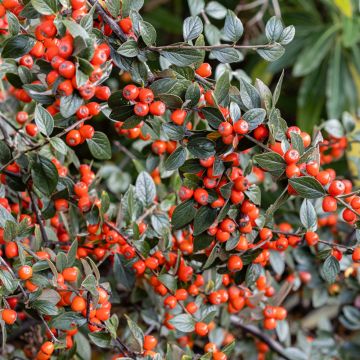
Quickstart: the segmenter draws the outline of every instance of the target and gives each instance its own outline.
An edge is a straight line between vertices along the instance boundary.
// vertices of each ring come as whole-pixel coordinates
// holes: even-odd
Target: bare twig
[[[188,45],[177,44],[175,45],[153,46],[148,47],[148,50],[160,52],[162,51],[179,49],[184,48],[189,48],[197,50],[212,51],[212,50],[221,49],[231,48],[236,49],[270,49],[278,45],[274,44],[270,44],[252,45],[238,45],[230,44],[208,45],[200,45],[196,46],[196,45],[192,46]]]
[[[18,159],[23,155],[27,153],[32,151],[37,150],[50,143],[51,138],[48,138],[42,143],[25,150],[19,153],[10,160],[4,165],[0,168],[0,172],[1,172],[5,169],[12,163]],[[68,127],[58,134],[53,137],[53,138],[57,138],[61,137],[88,119],[89,118],[85,118],[78,121]]]
[[[277,353],[278,355],[287,360],[292,360],[290,359],[292,358],[287,355],[285,350],[280,343],[268,336],[266,333],[255,326],[251,325],[247,325],[243,324],[241,320],[237,317],[232,315],[231,320],[236,326],[240,327],[243,331],[252,335],[268,345],[270,349]]]
[[[11,268],[8,264],[3,258],[4,257],[0,256],[0,263],[4,265],[9,272],[13,277],[14,279],[18,279],[17,278],[15,274]],[[18,285],[23,295],[26,300],[28,299],[28,296],[20,282],[19,283]]]
[[[39,316],[46,329],[51,337],[54,343],[55,342],[60,342],[55,336],[51,330],[48,324],[43,317],[42,314],[39,313]]]
[[[28,187],[28,191],[31,201],[31,205],[34,213],[38,224],[40,228],[40,230],[44,243],[49,243],[49,240],[47,235],[46,230],[43,223],[42,215],[39,208],[37,204],[37,201],[32,190],[31,189],[29,185]]]
[[[94,4],[97,11],[101,16],[104,22],[106,22],[110,27],[113,31],[116,36],[121,40],[125,42],[127,39],[126,35],[123,32],[117,23],[112,17],[107,14],[103,7],[99,4],[97,0],[88,0],[89,3],[94,6]]]

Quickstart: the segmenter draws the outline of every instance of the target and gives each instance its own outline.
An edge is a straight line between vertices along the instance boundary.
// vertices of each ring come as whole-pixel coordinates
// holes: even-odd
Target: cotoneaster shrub
[[[254,50],[267,62],[279,59],[296,31],[273,16],[265,27],[266,44],[239,45],[244,27],[233,12],[214,2],[189,1],[191,16],[183,21],[184,42],[168,45],[156,44],[156,29],[140,16],[142,1],[107,1],[5,0],[0,3],[2,96],[0,124],[3,139],[0,143],[1,181],[0,215],[1,237],[0,295],[4,358],[55,359],[90,359],[97,346],[112,359],[216,359],[245,358],[326,359],[339,356],[350,347],[357,348],[343,337],[335,343],[336,328],[321,326],[319,333],[302,331],[296,319],[305,315],[302,309],[287,321],[290,305],[284,308],[283,303],[293,293],[304,300],[303,308],[309,308],[309,295],[315,308],[343,290],[341,323],[333,326],[359,330],[360,317],[356,302],[359,287],[356,263],[360,260],[360,251],[355,239],[360,203],[359,191],[352,188],[352,182],[325,165],[342,156],[348,144],[341,122],[332,120],[323,133],[308,134],[297,127],[288,127],[276,106],[280,93],[283,74],[273,92],[258,78],[253,86],[247,79],[235,77],[229,64],[239,62],[243,58],[242,50]],[[211,24],[210,18],[224,19],[222,30]],[[269,194],[276,192],[276,200],[269,203]]]

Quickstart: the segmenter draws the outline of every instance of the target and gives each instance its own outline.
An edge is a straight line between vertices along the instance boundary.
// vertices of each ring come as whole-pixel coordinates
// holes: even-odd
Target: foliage
[[[356,358],[358,344],[346,335],[358,333],[360,319],[358,305],[360,248],[358,244],[359,190],[352,188],[352,182],[324,166],[343,156],[349,141],[358,141],[352,115],[346,111],[341,120],[329,119],[311,134],[286,123],[279,109],[281,89],[286,80],[282,72],[272,90],[260,78],[253,82],[235,67],[251,51],[275,67],[290,57],[297,29],[272,15],[256,43],[242,44],[247,29],[235,12],[216,1],[188,0],[190,16],[181,21],[182,40],[163,46],[158,28],[142,16],[143,0],[82,1],[32,0],[26,4],[15,0],[3,0],[0,5],[1,41],[0,168],[1,310],[2,354],[3,358],[70,359],[90,359],[96,350],[113,359],[193,359],[270,358],[301,359]],[[328,45],[313,54],[314,49],[303,50],[302,57],[324,53],[318,64],[296,63],[296,74],[309,76],[326,57],[326,51],[336,52],[335,62],[350,61],[344,54],[357,46],[357,38],[344,48]],[[344,109],[353,110],[352,98],[342,91],[345,101],[328,108],[338,117]],[[350,10],[336,2],[347,18]],[[332,79],[329,85],[340,94]],[[329,321],[339,313],[339,321]]]

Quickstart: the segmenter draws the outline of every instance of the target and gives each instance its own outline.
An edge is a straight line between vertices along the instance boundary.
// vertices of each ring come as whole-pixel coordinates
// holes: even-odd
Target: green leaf
[[[31,3],[34,9],[38,12],[43,15],[50,15],[55,14],[58,10],[57,0],[31,0]]]
[[[37,104],[35,110],[34,116],[35,122],[38,128],[41,133],[47,136],[50,136],[53,130],[54,126],[54,120],[51,114],[43,107],[39,104]]]
[[[240,81],[240,97],[242,102],[247,109],[260,108],[261,106],[261,101],[260,96],[256,88],[246,81],[241,78]]]
[[[0,162],[3,164],[5,164],[10,161],[12,157],[10,149],[8,146],[4,141],[0,140]]]
[[[260,95],[261,99],[264,104],[265,109],[268,111],[271,109],[272,101],[272,94],[269,88],[262,80],[256,78],[255,85]]]
[[[128,316],[125,313],[126,320],[127,318],[127,323],[132,334],[134,338],[138,344],[141,352],[143,351],[144,334],[140,327]]]
[[[283,26],[281,20],[275,16],[272,16],[267,22],[265,28],[265,34],[267,38],[270,42],[277,42],[280,38],[283,31]]]
[[[38,155],[35,162],[33,163],[31,171],[34,184],[43,194],[49,196],[55,191],[58,181],[59,177],[58,172],[54,164],[48,159],[42,156]]]
[[[284,28],[278,40],[281,45],[286,45],[290,43],[293,39],[295,35],[295,27],[292,25],[289,26]]]
[[[184,127],[176,125],[172,123],[166,123],[162,125],[162,128],[165,133],[170,140],[181,140],[184,138],[185,134],[185,132]]]
[[[253,158],[258,164],[261,168],[270,172],[282,173],[285,170],[286,164],[283,158],[278,153],[272,152],[266,152],[266,153],[255,155]]]
[[[245,191],[245,193],[247,196],[254,204],[259,205],[261,204],[261,191],[259,187],[257,185],[253,184]]]
[[[123,265],[121,256],[117,253],[114,260],[113,270],[114,276],[116,280],[116,282],[120,284],[126,288],[127,290],[131,290],[133,288],[135,280],[135,275],[133,270]]]
[[[204,0],[188,0],[188,4],[190,11],[191,15],[194,16],[199,14],[203,11],[205,7],[205,3]]]
[[[138,198],[145,206],[149,206],[152,205],[156,196],[156,187],[154,181],[150,175],[145,171],[142,171],[137,178],[135,188],[136,194]]]
[[[117,18],[120,14],[121,7],[120,6],[120,2],[117,0],[105,0],[105,4],[107,9],[111,15],[115,18]]]
[[[128,57],[135,57],[139,54],[139,50],[137,42],[132,39],[128,39],[127,41],[122,44],[121,45],[116,52],[123,56]]]
[[[205,159],[215,154],[215,144],[211,140],[204,138],[190,137],[190,139],[187,147],[191,154],[200,159]]]
[[[168,289],[169,289],[173,292],[175,292],[177,289],[177,280],[173,275],[167,274],[162,274],[158,276],[158,280]]]
[[[226,40],[228,40],[234,43],[235,43],[239,40],[243,33],[243,26],[240,20],[233,11],[229,10],[228,10],[226,15],[224,29],[224,33]]]
[[[172,216],[172,226],[175,230],[183,228],[186,224],[190,223],[194,218],[196,213],[196,210],[194,206],[194,200],[191,199],[184,202],[183,202],[176,207]]]
[[[218,20],[225,18],[227,14],[227,9],[223,5],[216,1],[209,1],[211,2],[207,3],[205,10],[208,15],[215,19],[219,19]]]
[[[210,45],[216,45],[220,44],[220,42],[222,34],[220,30],[214,25],[210,23],[206,23],[205,26],[205,35]],[[199,39],[202,37],[200,36],[198,39]]]
[[[56,316],[51,319],[49,324],[50,326],[60,330],[69,330],[73,328],[75,324],[79,326],[84,325],[82,324],[86,323],[86,318],[84,318],[81,314],[70,311],[68,312],[64,312]]]
[[[246,273],[245,280],[247,286],[252,286],[256,281],[261,274],[262,270],[261,266],[258,264],[251,264],[247,269]]]
[[[187,107],[191,108],[197,105],[199,101],[201,95],[199,86],[196,82],[192,84],[187,88],[185,96],[185,100],[189,103],[187,103]]]
[[[246,113],[243,114],[242,118],[248,123],[249,127],[249,131],[251,131],[255,129],[261,124],[264,122],[266,116],[266,112],[264,109],[260,108],[249,109]]]
[[[205,117],[208,122],[208,123],[212,128],[217,130],[220,124],[220,123],[224,121],[224,118],[221,112],[218,108],[212,107],[205,107],[201,108],[201,110],[202,113]]]
[[[58,314],[58,308],[52,303],[48,301],[42,300],[37,300],[31,303],[32,308],[36,309],[38,312],[44,315],[51,315],[53,316]]]
[[[227,98],[229,94],[230,84],[230,78],[229,73],[228,71],[224,71],[217,81],[215,86],[214,95],[216,99],[219,104],[223,103]]]
[[[7,291],[11,292],[11,293],[15,291],[18,286],[19,282],[17,279],[13,278],[13,277],[9,271],[3,270],[0,269],[0,279],[4,287],[5,287]]]
[[[277,103],[280,95],[284,74],[284,70],[283,70],[278,81],[274,91],[273,98],[273,106],[274,108]]]
[[[289,179],[289,183],[295,190],[299,195],[305,198],[311,199],[320,198],[324,196],[325,195],[325,191],[321,184],[315,178],[308,176],[305,176],[301,177],[293,178]]]
[[[96,131],[94,135],[91,139],[86,140],[89,147],[89,149],[94,158],[101,160],[107,160],[111,158],[111,148],[110,143],[107,137],[104,133],[97,131]]]
[[[340,266],[339,262],[334,256],[330,255],[325,261],[321,269],[321,274],[324,280],[328,283],[334,283],[338,274],[340,271]]]
[[[190,46],[181,45],[183,46],[176,49],[170,49],[162,51],[161,50],[161,55],[167,59],[170,63],[179,66],[186,66],[191,65],[199,61],[202,61],[202,53],[198,50],[194,49]]]
[[[185,41],[187,42],[191,40],[196,39],[203,31],[203,24],[199,16],[192,16],[191,17],[187,17],[184,21],[183,26],[183,36]]]
[[[18,19],[12,12],[8,11],[7,10],[6,17],[7,15],[8,27],[9,31],[12,36],[16,35],[20,33],[20,24]]]
[[[89,38],[89,33],[80,25],[74,21],[68,20],[63,20],[63,24],[64,24],[66,28],[74,38],[78,36],[79,36],[85,40]]]
[[[58,137],[54,137],[50,139],[50,143],[53,148],[61,154],[66,155],[68,148],[64,141],[60,138]]]
[[[271,46],[272,47],[261,49],[257,49],[257,53],[264,59],[267,61],[272,62],[279,59],[285,52],[285,48],[281,45],[276,43]]]
[[[112,347],[111,342],[112,339],[110,334],[109,333],[99,332],[95,332],[93,333],[89,333],[88,335],[91,341],[92,342],[97,346],[101,348],[108,348]]]
[[[315,209],[313,205],[308,199],[304,199],[300,209],[300,218],[301,222],[303,225],[307,230],[316,231],[317,227],[317,217]]]
[[[3,49],[1,53],[1,57],[4,58],[19,58],[28,53],[32,48],[35,44],[35,39],[27,35],[18,35],[11,37],[7,40],[4,43]]]
[[[97,287],[97,282],[95,276],[91,274],[88,274],[81,284],[82,287],[87,290],[94,296],[95,296],[98,294]]]
[[[169,321],[175,328],[177,330],[185,333],[192,332],[194,331],[195,327],[195,322],[192,316],[188,314],[179,314],[181,315],[177,315]]]
[[[184,147],[180,146],[172,153],[170,155],[166,160],[164,164],[164,166],[165,170],[169,171],[178,169],[181,166],[185,163],[187,155],[187,151]]]
[[[84,100],[78,95],[75,93],[69,96],[65,96],[61,97],[60,102],[60,112],[62,116],[66,118],[70,117],[75,114],[78,109],[83,103]]]
[[[285,269],[285,263],[284,258],[280,252],[278,251],[276,251],[270,250],[270,256],[269,260],[271,265],[273,269],[277,275],[282,275]]]
[[[3,235],[5,241],[12,241],[16,238],[17,234],[17,225],[15,222],[8,220],[6,220]]]
[[[214,222],[216,218],[217,214],[217,210],[207,206],[202,206],[196,213],[194,220],[194,231],[193,235],[196,236],[209,229],[209,228]]]
[[[222,63],[226,64],[227,63],[233,63],[242,61],[244,58],[243,54],[239,51],[233,48],[225,48],[221,49],[215,49],[210,52],[211,57],[212,56]]]
[[[149,23],[145,21],[140,21],[140,34],[143,40],[147,46],[151,46],[155,43],[156,39],[157,36],[156,31],[152,24]]]
[[[78,241],[76,240],[75,239],[72,243],[70,248],[67,254],[67,267],[69,267],[73,265],[76,259],[78,246]]]

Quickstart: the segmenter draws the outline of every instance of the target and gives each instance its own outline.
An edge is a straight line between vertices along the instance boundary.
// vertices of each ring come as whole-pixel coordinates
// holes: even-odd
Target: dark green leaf
[[[187,154],[187,152],[185,148],[180,146],[172,153],[170,155],[166,160],[164,164],[164,168],[169,171],[178,169],[179,167],[183,165],[186,160]]]
[[[190,139],[187,147],[191,154],[200,159],[205,159],[215,154],[215,147],[214,143],[210,140],[205,138],[197,138],[191,137]]]
[[[104,133],[97,131],[96,131],[94,135],[91,139],[86,140],[89,147],[89,149],[92,155],[97,159],[102,160],[106,160],[111,158],[111,148],[110,143],[107,137]]]
[[[45,108],[38,104],[35,109],[34,117],[36,125],[41,133],[47,136],[50,136],[53,130],[54,126],[54,120],[52,116]]]
[[[196,210],[194,206],[194,200],[191,199],[184,202],[183,202],[176,207],[172,216],[172,225],[175,230],[183,228],[186,225],[193,220],[196,212]]]
[[[308,176],[305,176],[301,177],[293,178],[289,179],[289,183],[295,190],[299,195],[305,198],[311,199],[320,198],[324,196],[325,195],[325,191],[322,186],[315,178]]]
[[[216,218],[217,214],[217,210],[207,206],[202,206],[196,213],[194,220],[194,236],[196,236],[209,229],[209,228],[214,222]]]
[[[249,109],[246,113],[243,114],[242,118],[248,123],[249,127],[249,131],[251,131],[255,129],[261,124],[264,122],[266,115],[266,111],[263,109],[259,108]]]
[[[35,39],[27,35],[18,35],[11,37],[5,41],[3,49],[1,53],[2,58],[19,58],[24,55],[28,53],[31,50],[35,43]]]
[[[154,44],[157,36],[156,31],[152,24],[149,23],[145,21],[141,21],[140,24],[140,34],[143,40],[147,46],[150,46]]]
[[[56,168],[54,164],[48,159],[42,156],[38,156],[33,164],[31,171],[34,184],[43,194],[49,196],[53,193],[56,188],[58,181],[59,176]]]
[[[325,261],[321,269],[321,274],[325,281],[329,283],[334,283],[338,274],[340,271],[340,266],[339,262],[334,256],[330,255]]]
[[[177,315],[169,321],[175,328],[177,330],[186,333],[194,331],[195,327],[195,322],[193,318],[190,314],[179,314],[181,315]]]

